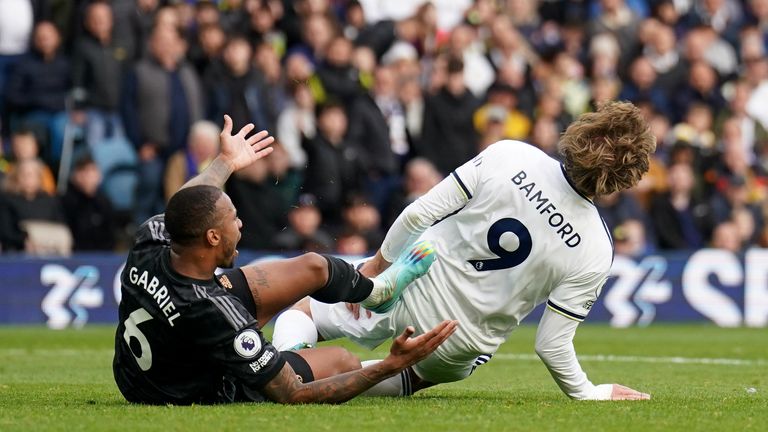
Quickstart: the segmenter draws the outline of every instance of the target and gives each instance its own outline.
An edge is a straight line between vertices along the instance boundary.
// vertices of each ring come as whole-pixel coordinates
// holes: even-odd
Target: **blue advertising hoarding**
[[[655,254],[635,259],[621,256],[615,258],[610,277],[588,318],[589,322],[608,322],[614,327],[643,326],[658,322],[711,322],[724,327],[745,326],[768,327],[768,249],[753,249],[739,255],[720,250],[704,249],[690,253]],[[0,324],[45,324],[51,328],[81,327],[89,323],[114,323],[117,319],[117,307],[120,297],[119,277],[126,256],[121,254],[78,254],[69,258],[55,259],[35,259],[23,257],[0,257]],[[277,257],[273,255],[242,253],[238,263],[245,263]],[[534,322],[541,313],[538,309],[525,321]]]

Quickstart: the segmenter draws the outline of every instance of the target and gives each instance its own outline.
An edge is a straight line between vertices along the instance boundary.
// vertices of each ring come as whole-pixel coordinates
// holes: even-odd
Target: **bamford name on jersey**
[[[532,203],[540,214],[547,218],[548,223],[556,232],[561,238],[567,246],[573,248],[579,245],[581,239],[580,235],[576,232],[572,224],[566,221],[564,215],[556,211],[557,207],[552,203],[550,199],[544,196],[541,189],[536,190],[536,183],[524,181],[528,176],[526,172],[522,170],[512,177],[512,181],[515,185],[519,186],[519,190],[523,193],[528,201]]]
[[[137,287],[141,288],[151,295],[158,305],[158,306],[167,319],[170,326],[174,326],[173,320],[179,317],[180,313],[176,312],[175,314],[171,315],[176,309],[175,305],[171,300],[168,289],[165,285],[160,286],[159,280],[154,276],[150,276],[146,270],[139,274],[139,270],[135,267],[129,268],[129,279],[131,283]]]

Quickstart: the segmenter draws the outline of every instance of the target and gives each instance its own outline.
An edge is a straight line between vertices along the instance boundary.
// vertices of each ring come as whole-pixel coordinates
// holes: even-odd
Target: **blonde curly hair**
[[[595,112],[583,114],[566,129],[558,145],[559,152],[562,156],[565,170],[575,187],[579,192],[591,198],[627,189],[636,185],[649,168],[649,155],[655,151],[656,141],[639,109],[629,102],[607,102]]]

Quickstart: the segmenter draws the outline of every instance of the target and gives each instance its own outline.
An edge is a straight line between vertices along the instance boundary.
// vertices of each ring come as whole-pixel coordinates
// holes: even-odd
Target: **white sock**
[[[302,344],[315,345],[318,339],[318,334],[314,323],[308,315],[301,311],[294,309],[289,309],[278,316],[275,324],[272,341],[273,346],[279,351],[283,351],[290,350],[298,345]]]
[[[378,305],[390,299],[391,294],[391,290],[387,288],[386,283],[381,279],[377,277],[374,277],[370,279],[373,283],[373,288],[371,292],[367,298],[360,303],[362,306],[369,307],[373,307]]]
[[[393,397],[402,396],[410,396],[413,392],[411,382],[411,373],[410,369],[404,369],[401,373],[380,382],[362,394],[364,396],[389,396]],[[381,360],[362,361],[362,367],[373,365],[381,361]]]

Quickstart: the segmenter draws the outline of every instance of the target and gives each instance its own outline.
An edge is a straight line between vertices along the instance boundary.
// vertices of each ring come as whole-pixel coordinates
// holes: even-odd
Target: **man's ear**
[[[220,234],[217,229],[213,228],[211,228],[206,231],[206,239],[209,245],[214,246],[218,246],[221,241],[221,237]]]

